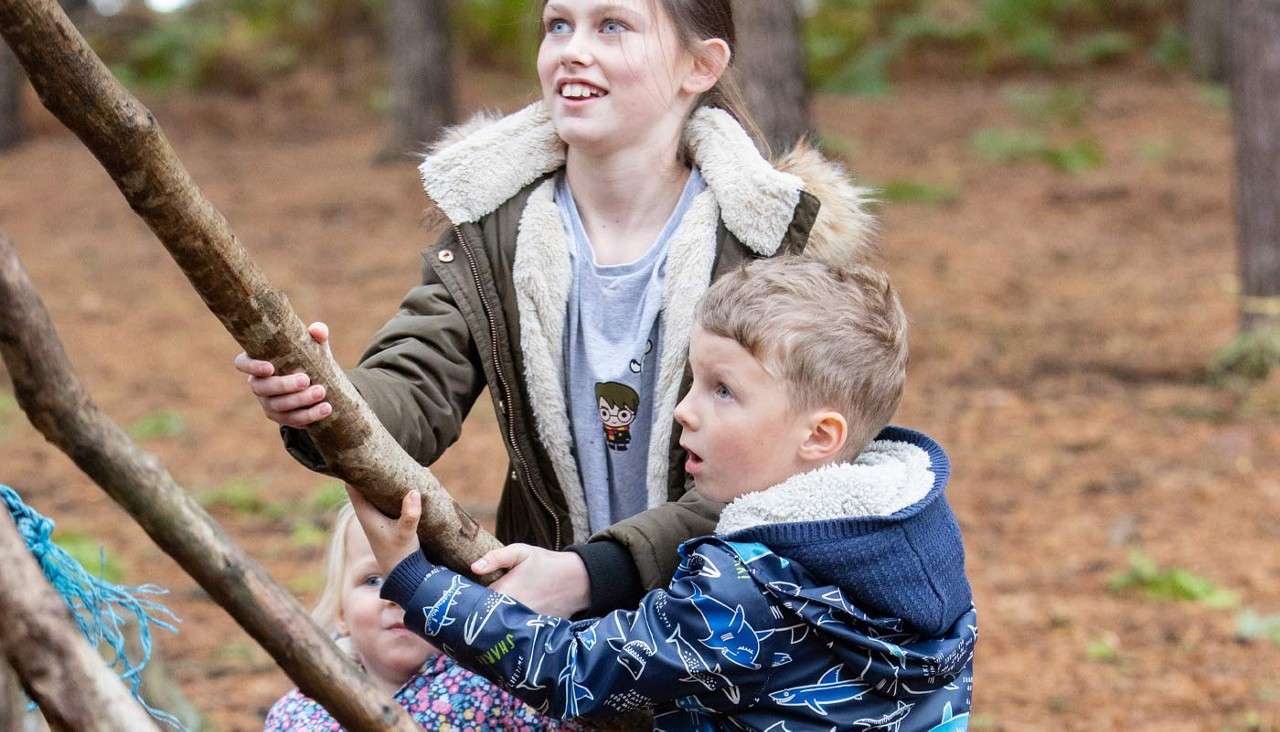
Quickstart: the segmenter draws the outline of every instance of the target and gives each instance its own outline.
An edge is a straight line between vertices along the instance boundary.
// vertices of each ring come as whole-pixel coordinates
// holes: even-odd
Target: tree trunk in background
[[[763,136],[775,153],[782,153],[812,129],[810,116],[805,53],[797,4],[794,0],[749,0],[734,4],[735,23],[737,28],[737,58],[734,65],[747,107],[757,123]]]
[[[450,30],[448,0],[391,0],[388,9],[388,32],[392,133],[383,154],[386,159],[396,158],[423,151],[425,146],[436,139],[444,126],[453,122],[457,115],[450,59]]]
[[[1188,0],[1188,33],[1191,48],[1193,71],[1201,79],[1221,82],[1227,79],[1230,60],[1230,30],[1228,24],[1230,0]]]
[[[1280,327],[1280,0],[1233,0],[1231,24],[1232,68],[1232,101],[1237,151],[1237,215],[1242,284],[1241,330],[1246,332],[1266,327]]]
[[[25,78],[16,59],[6,45],[0,43],[0,151],[16,146],[23,139],[25,131],[23,127],[21,101]]]

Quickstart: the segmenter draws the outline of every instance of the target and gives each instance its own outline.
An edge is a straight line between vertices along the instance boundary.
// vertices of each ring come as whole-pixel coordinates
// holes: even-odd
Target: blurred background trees
[[[453,72],[451,64],[450,17],[448,0],[389,0],[386,19],[387,33],[391,136],[384,151],[384,157],[395,157],[412,152],[420,152],[426,144],[436,139],[445,126],[456,121],[457,109],[453,85]]]
[[[1232,96],[1237,155],[1237,218],[1242,286],[1241,329],[1246,341],[1254,341],[1252,359],[1261,359],[1262,372],[1280,362],[1280,0],[1232,0],[1230,29]]]

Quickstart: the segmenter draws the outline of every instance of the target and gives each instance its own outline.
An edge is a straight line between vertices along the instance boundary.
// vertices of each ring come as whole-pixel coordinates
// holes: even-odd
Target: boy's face
[[[689,358],[693,379],[690,391],[675,409],[675,417],[684,429],[680,445],[690,453],[686,468],[699,492],[712,500],[727,501],[749,492],[764,490],[810,467],[798,454],[810,433],[807,415],[791,412],[785,383],[769,374],[747,350],[731,339],[708,333],[699,327],[691,335]]]

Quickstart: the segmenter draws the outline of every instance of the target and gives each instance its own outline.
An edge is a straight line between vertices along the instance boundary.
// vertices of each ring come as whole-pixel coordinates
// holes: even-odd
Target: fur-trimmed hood
[[[819,199],[821,207],[805,252],[825,259],[861,261],[868,256],[875,231],[874,219],[867,209],[868,189],[855,185],[842,165],[825,158],[804,141],[773,164],[763,158],[737,121],[722,109],[704,107],[693,113],[685,130],[685,143],[720,207],[725,227],[758,255],[769,256],[777,251],[803,190]],[[419,168],[426,193],[446,220],[455,224],[477,221],[533,182],[565,164],[565,146],[556,133],[545,104],[539,101],[505,117],[482,112],[468,121],[447,131],[430,150]]]
[[[835,587],[873,616],[900,619],[913,629],[935,636],[943,632],[972,606],[972,594],[964,572],[964,551],[959,527],[944,494],[950,471],[949,461],[941,446],[920,432],[889,426],[854,463],[830,466],[794,477],[770,489],[740,497],[724,509],[716,533],[731,542],[759,542],[777,554],[798,562],[821,583]]]

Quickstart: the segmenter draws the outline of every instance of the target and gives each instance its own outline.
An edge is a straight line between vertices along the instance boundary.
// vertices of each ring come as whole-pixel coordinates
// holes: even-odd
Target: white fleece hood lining
[[[723,535],[763,525],[891,515],[922,500],[932,488],[935,478],[928,453],[920,447],[906,442],[881,440],[872,442],[854,462],[834,464],[794,476],[772,488],[740,496],[724,508],[715,533]]]

